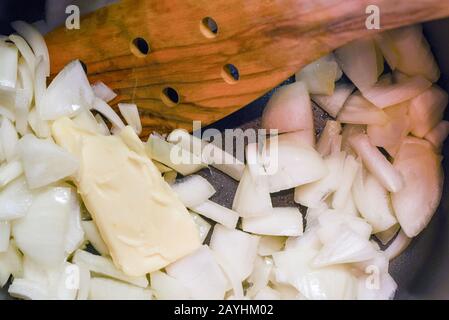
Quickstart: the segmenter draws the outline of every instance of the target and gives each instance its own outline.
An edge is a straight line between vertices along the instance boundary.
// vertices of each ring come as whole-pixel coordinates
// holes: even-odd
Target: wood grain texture
[[[153,131],[166,132],[176,128],[191,128],[192,120],[200,120],[206,125],[224,117],[251,102],[283,81],[309,62],[356,38],[373,34],[378,31],[365,28],[366,12],[367,5],[378,5],[381,12],[381,31],[405,25],[449,16],[449,0],[213,0],[124,0],[83,17],[80,30],[57,29],[46,36],[51,58],[52,74],[56,73],[71,60],[80,59],[87,65],[90,82],[101,80],[114,89],[119,95],[112,103],[123,102],[137,103],[141,113],[144,136]],[[148,40],[151,52],[144,57],[137,57],[130,50],[131,43],[137,36]],[[217,22],[219,30],[216,38],[207,38],[200,30],[201,20],[206,17],[211,17]],[[238,67],[241,79],[235,84],[228,84],[221,76],[223,66],[230,63]],[[170,108],[161,101],[161,92],[167,86],[177,90],[180,96],[180,103]]]

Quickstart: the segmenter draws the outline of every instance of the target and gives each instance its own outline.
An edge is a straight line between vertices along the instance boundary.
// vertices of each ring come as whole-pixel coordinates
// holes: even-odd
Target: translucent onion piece
[[[320,135],[316,148],[319,153],[323,156],[326,156],[330,154],[332,147],[333,138],[341,133],[341,125],[338,121],[328,120],[323,130]]]
[[[208,200],[211,196],[215,194],[216,190],[206,179],[198,175],[191,175],[179,181],[171,186],[172,188],[186,207],[194,207],[200,205]]]
[[[23,272],[22,263],[22,255],[16,247],[14,241],[10,241],[8,249],[6,252],[0,252],[0,288],[4,286],[8,281],[12,274],[15,278],[21,277]]]
[[[89,109],[93,106],[95,97],[83,68],[79,60],[75,60],[64,67],[52,81],[43,95],[38,107],[39,113],[43,120],[54,120],[64,116],[70,117],[78,113],[84,108]]]
[[[135,285],[139,287],[144,288],[148,287],[148,281],[146,276],[134,277],[126,275],[115,267],[111,259],[105,257],[92,254],[86,251],[81,250],[77,250],[73,257],[72,262],[76,264],[83,264],[92,272]]]
[[[0,187],[3,187],[18,177],[23,173],[23,167],[20,161],[16,160],[12,160],[14,161],[8,162],[0,166]]]
[[[96,119],[90,110],[86,109],[84,109],[71,119],[73,120],[73,121],[78,127],[90,132],[103,134],[102,130]]]
[[[281,298],[281,294],[277,291],[271,288],[271,287],[266,286],[260,290],[254,298],[254,300],[280,300]]]
[[[80,201],[77,194],[76,190],[73,188],[71,188],[70,209],[71,209],[69,214],[68,223],[65,242],[65,251],[67,255],[72,254],[75,250],[81,246],[84,241],[84,231],[81,224],[81,214]]]
[[[27,280],[18,278],[15,278],[11,284],[8,289],[8,293],[13,297],[22,299],[33,300],[48,300],[50,297],[48,290],[45,286],[41,284],[31,280]]]
[[[438,86],[434,85],[429,89],[413,99],[410,103],[409,110],[411,125],[411,131],[413,135],[422,138],[442,120],[444,111],[448,103],[448,94]]]
[[[403,188],[404,182],[400,172],[395,168],[392,165],[377,148],[372,145],[367,135],[365,134],[361,134],[350,137],[350,144],[360,157],[367,168],[389,192],[398,192]]]
[[[23,135],[27,132],[28,120],[28,114],[29,110],[34,94],[34,87],[32,75],[21,58],[19,65],[19,78],[23,88],[17,91],[16,99],[15,103],[16,111],[16,127],[18,132]]]
[[[16,130],[10,120],[4,118],[1,120],[0,131],[0,139],[2,147],[3,147],[3,151],[8,162],[9,161],[14,160],[17,156],[17,148],[19,139]]]
[[[374,105],[380,108],[384,108],[398,104],[409,100],[419,95],[428,89],[432,84],[426,79],[420,76],[416,76],[391,84],[380,82],[366,90],[362,91],[364,97]]]
[[[262,235],[283,236],[300,236],[303,232],[303,225],[302,216],[299,210],[293,207],[291,208],[286,207],[282,208],[272,208],[272,214],[260,217],[247,217],[242,220],[242,228],[244,231]]]
[[[421,25],[415,25],[388,31],[388,34],[392,41],[393,48],[399,55],[397,66],[398,70],[410,76],[420,75],[432,82],[436,82],[440,75],[439,69],[428,43],[422,33],[422,29]]]
[[[234,229],[229,229],[223,226],[216,224],[210,242],[210,249],[224,261],[233,271],[240,282],[248,277],[253,269],[257,254],[257,250],[259,241],[259,237]]]
[[[107,256],[109,255],[109,251],[100,234],[97,227],[92,219],[88,221],[82,221],[81,224],[85,234],[86,239],[94,248],[97,252],[103,256]]]
[[[18,57],[18,49],[14,45],[6,44],[0,44],[0,86],[12,89],[16,88],[17,79]]]
[[[268,236],[263,236],[260,238],[258,250],[258,255],[264,257],[272,255],[274,252],[281,251],[285,244],[286,237]]]
[[[77,300],[87,300],[89,292],[91,276],[90,271],[85,265],[81,263],[82,264],[74,264],[78,267],[79,271],[79,286],[77,294]]]
[[[26,177],[30,188],[38,188],[49,184],[72,175],[78,170],[79,165],[79,161],[72,155],[63,148],[48,140],[39,139],[32,135],[25,135],[19,142],[18,148],[21,161],[22,161]]]
[[[325,244],[333,242],[336,236],[339,236],[342,232],[342,230],[346,230],[348,228],[363,238],[368,240],[372,232],[372,227],[364,219],[345,214],[340,213],[331,210],[327,210],[318,217],[319,227],[316,231],[321,243]]]
[[[340,183],[335,192],[332,199],[332,207],[337,209],[344,208],[350,200],[351,196],[351,189],[358,170],[360,169],[360,164],[352,155],[348,155],[344,161],[344,165],[341,179]]]
[[[108,127],[102,116],[100,114],[96,114],[95,117],[95,118],[97,121],[98,125],[100,129],[99,129],[102,134],[106,135],[110,135],[110,132]]]
[[[400,230],[393,242],[389,245],[387,249],[384,251],[389,260],[392,260],[401,254],[408,246],[411,243],[412,239],[407,236],[403,231],[404,230]]]
[[[189,296],[193,299],[224,299],[226,289],[228,283],[226,278],[216,261],[212,252],[207,246],[203,245],[193,253],[185,257],[166,267],[167,274],[180,282],[189,291]]]
[[[301,147],[307,146],[311,147],[315,147],[315,140],[316,138],[315,131],[311,129],[306,129],[308,130],[302,130],[291,132],[281,134],[278,136],[278,140],[281,141],[288,141],[291,143]]]
[[[117,95],[114,91],[102,82],[98,81],[91,85],[91,86],[94,92],[95,96],[105,101],[105,102],[109,102],[113,100]]]
[[[140,119],[139,111],[138,110],[137,105],[133,104],[131,104],[119,103],[118,106],[121,114],[129,125],[133,128],[136,133],[136,134],[140,134],[142,131],[142,125]]]
[[[235,228],[239,219],[239,215],[234,211],[220,205],[209,200],[200,205],[190,208],[190,209],[199,214],[217,222],[231,229]]]
[[[45,63],[42,57],[38,57],[36,61],[36,69],[34,75],[34,87],[35,103],[36,109],[38,112],[40,118],[40,113],[42,103],[42,99],[46,91],[47,85],[47,77],[45,73]]]
[[[329,95],[333,94],[336,80],[339,74],[339,67],[337,63],[333,54],[332,53],[309,64],[299,71],[295,76],[297,82],[301,81],[305,83],[310,94],[314,94]]]
[[[441,148],[444,142],[449,134],[449,121],[441,121],[431,130],[426,134],[424,138],[428,141],[432,143],[432,145],[436,148]]]
[[[193,220],[197,226],[199,231],[200,240],[203,244],[207,237],[211,228],[211,224],[204,219],[199,215],[193,212],[189,212]]]
[[[405,234],[409,237],[415,237],[425,228],[439,205],[442,193],[443,179],[443,174],[441,166],[441,157],[435,153],[431,144],[425,140],[409,137],[402,142],[394,162],[394,168],[400,172],[404,180],[404,188],[398,192],[392,194],[392,204],[398,220]]]
[[[0,253],[5,252],[8,250],[9,246],[11,231],[11,225],[9,221],[1,220],[0,221]]]
[[[257,256],[255,260],[254,268],[249,278],[248,277],[248,281],[251,285],[247,291],[245,296],[252,298],[268,284],[270,275],[272,271],[273,267],[273,263],[272,259],[268,258],[264,258]]]
[[[36,65],[36,58],[33,52],[27,42],[20,36],[16,34],[12,34],[9,36],[9,40],[10,40],[14,43],[25,60],[28,67],[28,69],[32,75],[33,79]]]
[[[157,271],[150,274],[151,282],[151,289],[153,290],[155,297],[159,300],[184,300],[191,299],[188,289],[182,285],[180,281],[160,271]]]
[[[358,210],[363,218],[373,227],[373,233],[381,232],[386,230],[397,224],[391,204],[390,196],[386,189],[382,186],[374,176],[370,174],[365,175],[362,169],[360,169],[354,183],[352,190],[353,198]]]
[[[37,137],[42,138],[46,138],[50,137],[51,133],[49,122],[42,120],[35,108],[32,108],[28,115],[28,122],[31,128],[34,132]]]
[[[331,116],[335,119],[342,108],[343,108],[344,104],[350,95],[351,95],[355,88],[352,84],[346,83],[336,83],[334,93],[331,95],[312,95],[311,97],[314,102]]]
[[[290,132],[314,128],[313,120],[313,116],[310,97],[306,85],[302,82],[298,82],[279,88],[270,99],[265,108],[262,117],[262,128],[269,129],[278,129],[279,133]]]
[[[358,92],[356,92],[349,97],[346,101],[343,107],[338,115],[337,120],[342,123],[357,124],[372,124],[383,125],[388,121],[388,117],[383,110],[381,110],[367,100]]]
[[[372,38],[368,38],[364,39],[356,40],[342,47],[338,48],[335,52],[336,57],[339,64],[343,71],[349,78],[353,82],[355,86],[361,90],[370,87],[376,83],[379,73],[377,59],[375,44]]]
[[[15,21],[10,24],[18,34],[24,38],[31,47],[36,57],[42,57],[44,64],[45,75],[48,77],[50,74],[50,61],[48,49],[46,45],[45,41],[43,37],[36,28],[29,24],[23,21]]]
[[[388,32],[382,32],[382,33],[375,35],[374,38],[376,44],[381,51],[391,70],[395,70],[399,63],[400,56],[399,52],[395,46],[392,38]]]
[[[142,288],[135,286],[111,279],[95,277],[90,280],[89,300],[152,300],[152,294],[151,290]]]
[[[0,193],[0,220],[11,220],[19,218],[25,216],[30,206],[31,206],[33,197],[24,178],[20,178],[7,185]]]
[[[354,135],[356,135],[362,133],[366,133],[367,129],[365,125],[350,124],[346,124],[343,126],[342,135],[342,151],[345,151],[347,154],[356,155],[349,142],[349,138]]]
[[[394,298],[395,293],[397,289],[397,285],[393,278],[386,272],[380,274],[374,273],[370,275],[360,278],[357,293],[357,300],[389,300]],[[372,279],[376,276],[376,280]]]

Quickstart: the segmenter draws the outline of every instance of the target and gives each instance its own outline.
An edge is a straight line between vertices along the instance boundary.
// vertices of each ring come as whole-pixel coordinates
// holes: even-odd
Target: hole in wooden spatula
[[[163,89],[161,94],[161,98],[164,104],[170,107],[176,106],[179,102],[180,98],[178,93],[174,88],[170,87],[167,87]]]
[[[231,64],[226,64],[223,68],[221,73],[222,77],[227,83],[231,84],[235,84],[239,79],[240,78],[239,71],[235,65]]]
[[[144,57],[150,52],[150,48],[148,42],[144,39],[140,37],[137,37],[131,42],[130,47],[131,50],[134,55],[138,57]]]
[[[203,18],[200,24],[200,30],[205,37],[210,38],[215,38],[218,34],[218,25],[214,19],[210,17]]]

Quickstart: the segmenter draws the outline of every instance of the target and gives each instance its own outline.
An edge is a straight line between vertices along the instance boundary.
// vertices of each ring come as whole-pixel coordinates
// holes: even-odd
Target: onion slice
[[[138,135],[142,132],[142,126],[138,109],[136,104],[120,103],[118,105],[121,114],[129,125],[131,126]]]
[[[114,91],[102,82],[98,81],[91,85],[92,89],[94,92],[95,96],[105,101],[105,102],[109,102],[113,100],[117,95]]]
[[[211,196],[215,194],[216,190],[206,179],[198,175],[191,175],[179,181],[171,186],[180,199],[183,204],[187,207],[191,208],[202,204],[208,200]]]
[[[442,121],[437,125],[425,135],[425,139],[430,142],[432,143],[435,148],[441,148],[441,147],[449,134],[449,121]]]
[[[231,229],[235,228],[239,219],[239,215],[234,211],[209,200],[197,206],[190,208],[193,211],[199,214],[215,221]]]
[[[388,121],[388,117],[383,110],[381,110],[374,105],[363,97],[360,92],[356,92],[349,97],[346,101],[343,107],[338,115],[337,120],[342,123],[355,124],[368,124],[383,125]]]
[[[290,208],[286,207],[284,208],[273,208],[271,214],[260,217],[247,217],[242,219],[242,229],[247,232],[261,235],[284,236],[300,236],[303,232],[303,227],[302,216],[298,209],[293,207]]]
[[[336,118],[349,96],[351,95],[355,88],[354,85],[347,83],[337,83],[335,87],[334,93],[331,95],[312,95],[311,97],[314,102],[331,116],[331,117]]]

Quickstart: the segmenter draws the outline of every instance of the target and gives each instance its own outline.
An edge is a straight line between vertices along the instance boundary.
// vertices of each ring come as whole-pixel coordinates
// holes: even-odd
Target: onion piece
[[[336,191],[341,180],[341,176],[343,171],[345,155],[342,151],[329,156],[324,160],[328,170],[328,174],[320,180],[300,186],[295,188],[294,200],[295,202],[310,208],[317,208],[321,202],[327,198],[332,193]]]
[[[1,119],[0,132],[0,139],[2,147],[3,147],[3,151],[8,162],[9,161],[14,160],[17,156],[17,148],[19,139],[16,131],[11,121],[6,118]]]
[[[11,89],[17,89],[17,80],[18,58],[18,49],[14,45],[6,44],[0,44],[0,86]]]
[[[358,89],[362,90],[370,87],[377,82],[379,71],[378,67],[376,50],[374,41],[370,38],[356,40],[337,49],[335,53],[337,60],[344,73],[345,73]]]
[[[182,285],[180,281],[160,271],[157,271],[150,274],[151,281],[151,289],[153,290],[155,297],[159,300],[186,300],[191,299],[188,289]]]
[[[276,137],[280,141],[288,141],[291,143],[300,147],[315,147],[315,140],[316,138],[315,131],[311,129],[306,129],[308,130],[302,130],[291,132],[281,134]]]
[[[71,188],[70,203],[70,210],[68,219],[68,223],[66,232],[65,245],[65,251],[67,255],[71,255],[74,251],[82,245],[84,241],[84,231],[81,225],[81,212],[80,201],[77,194],[76,190],[69,185],[66,185]]]
[[[193,220],[198,228],[200,240],[203,244],[207,237],[211,228],[211,224],[204,219],[199,215],[191,211],[189,212]]]
[[[25,64],[21,58],[19,65],[19,79],[22,85],[23,89],[18,89],[16,95],[15,105],[16,117],[16,127],[18,132],[23,135],[27,132],[28,120],[28,114],[29,110],[34,94],[34,88],[32,75]]]
[[[214,195],[216,191],[214,187],[204,178],[198,175],[191,175],[179,181],[171,186],[182,202],[185,206],[189,208],[201,205]]]
[[[263,112],[261,126],[265,129],[277,129],[279,133],[290,132],[301,130],[314,129],[313,116],[311,102],[307,87],[303,82],[297,82],[280,88],[272,95]]]
[[[435,59],[432,53],[429,45],[422,32],[422,25],[413,25],[388,31],[388,34],[392,41],[389,43],[393,45],[392,50],[395,50],[399,55],[397,66],[398,70],[410,76],[420,75],[432,82],[436,82],[440,75],[439,69]]]
[[[187,288],[189,295],[192,299],[224,299],[226,288],[228,283],[226,278],[216,261],[212,252],[207,245],[203,245],[191,254],[183,258],[166,267],[167,274],[180,282],[183,286]]]
[[[386,245],[395,237],[398,232],[400,228],[400,225],[397,223],[388,229],[384,231],[376,233],[375,235],[378,240],[384,245]]]
[[[332,243],[336,237],[342,233],[342,230],[346,230],[348,228],[363,238],[369,240],[372,232],[372,226],[363,219],[358,217],[353,216],[336,212],[331,210],[327,210],[318,217],[319,227],[316,231],[318,237],[322,244]]]
[[[28,123],[33,131],[34,131],[35,135],[40,138],[46,138],[50,137],[51,133],[49,122],[47,121],[42,120],[40,116],[35,108],[31,109],[28,115]]]
[[[354,182],[352,189],[353,198],[358,210],[363,218],[373,227],[373,233],[381,232],[389,229],[397,223],[391,204],[390,196],[386,189],[385,189],[373,175],[369,174],[365,174],[363,168],[360,168]]]
[[[390,261],[391,260],[392,260],[401,254],[408,246],[411,243],[412,239],[407,236],[403,230],[400,230],[393,242],[392,242],[384,252]]]
[[[259,217],[245,217],[242,221],[242,230],[248,232],[262,235],[283,236],[300,236],[303,232],[303,225],[302,216],[298,208],[291,207],[291,208],[286,207],[284,208],[273,208],[271,214]]]
[[[346,124],[343,126],[342,135],[342,151],[346,152],[348,154],[352,155],[356,155],[354,151],[350,145],[349,140],[350,137],[361,133],[366,133],[366,126],[364,125],[350,124]]]
[[[333,94],[336,80],[340,74],[341,76],[341,71],[335,59],[334,55],[332,53],[320,58],[304,67],[298,72],[294,75],[297,82],[303,81],[308,88],[309,93],[314,94],[329,95]]]
[[[361,134],[350,137],[349,140],[351,145],[360,157],[367,168],[389,192],[399,192],[404,186],[404,182],[400,172],[395,168],[391,164],[378,149],[371,144],[367,135],[365,134]]]
[[[261,290],[268,285],[270,274],[273,268],[273,263],[272,259],[268,258],[264,258],[257,256],[255,260],[254,268],[250,276],[247,281],[251,284],[245,295],[250,298],[254,298]]]
[[[210,249],[231,268],[237,278],[241,282],[248,277],[253,269],[257,254],[257,250],[259,241],[259,237],[234,229],[229,229],[218,224],[213,227],[214,228],[210,242]]]
[[[16,34],[12,34],[10,35],[9,36],[9,40],[13,42],[25,60],[28,67],[29,72],[32,74],[32,78],[34,79],[34,75],[36,64],[36,58],[33,52],[27,42],[20,36]]]
[[[40,57],[41,56],[44,62],[44,66],[45,74],[48,77],[50,74],[50,61],[48,49],[46,45],[45,41],[43,37],[37,29],[31,25],[23,21],[15,21],[10,24],[18,34],[24,38],[31,47],[36,57]]]
[[[9,279],[12,274],[15,279],[21,276],[23,272],[22,263],[22,256],[21,254],[15,245],[14,241],[10,240],[8,250],[5,252],[0,252],[0,288],[5,286]]]
[[[199,214],[217,222],[231,229],[235,228],[239,219],[239,215],[234,211],[209,200],[197,206],[190,208],[193,211]]]
[[[394,298],[395,293],[397,289],[397,285],[393,278],[386,272],[385,272],[375,276],[380,277],[380,280],[378,284],[374,283],[371,283],[372,279],[375,274],[372,274],[371,277],[368,275],[360,278],[358,287],[357,292],[357,300],[390,300]]]
[[[363,97],[360,92],[356,92],[349,97],[346,101],[343,107],[337,117],[337,120],[342,123],[357,124],[370,124],[383,125],[388,121],[388,117],[383,110],[381,110],[374,105]]]
[[[262,257],[270,256],[275,252],[281,251],[285,244],[285,237],[271,236],[263,236],[260,238],[258,250],[258,255]]]
[[[334,93],[331,95],[312,95],[311,97],[314,102],[321,108],[328,113],[331,117],[336,118],[349,96],[351,95],[355,88],[354,85],[347,83],[337,83],[335,87]]]
[[[281,294],[277,291],[267,286],[266,286],[260,290],[254,297],[254,300],[281,300]]]
[[[375,85],[366,90],[362,91],[363,96],[374,105],[380,108],[384,108],[398,104],[409,100],[421,94],[431,87],[432,83],[420,76],[415,76],[392,84],[379,82]]]
[[[39,116],[39,118],[41,118],[40,113],[42,103],[42,99],[46,91],[47,87],[47,77],[45,73],[45,63],[42,57],[38,57],[36,61],[36,69],[34,75],[34,94],[35,108],[38,112]]]
[[[114,91],[102,82],[98,81],[91,85],[91,86],[95,96],[101,99],[106,102],[109,102],[113,100],[117,95]]]
[[[139,287],[144,288],[148,287],[148,281],[146,276],[135,277],[126,275],[115,267],[111,259],[101,256],[95,255],[83,250],[77,250],[73,257],[72,262],[76,264],[83,264],[92,272],[135,285]]]
[[[344,208],[351,199],[351,189],[357,173],[361,165],[353,156],[349,155],[345,157],[341,180],[333,196],[332,201],[332,207],[336,209],[340,209]]]
[[[74,264],[78,267],[79,271],[79,286],[77,294],[77,300],[87,300],[89,294],[90,284],[91,278],[90,271],[84,264],[80,263],[81,264]]]
[[[23,167],[20,161],[16,160],[12,160],[14,161],[8,162],[0,166],[0,187],[4,187],[5,186],[18,177],[23,173]]]
[[[107,278],[94,277],[90,281],[90,287],[88,299],[93,300],[152,300],[152,294],[151,290],[142,288]]]
[[[86,239],[94,248],[97,252],[103,256],[109,256],[109,251],[100,234],[97,227],[92,219],[88,221],[82,221],[81,224],[85,234]]]
[[[413,99],[410,103],[409,110],[411,125],[411,131],[413,135],[422,138],[442,120],[444,111],[448,103],[448,94],[436,85],[434,85],[429,89]]]
[[[441,166],[441,157],[435,153],[431,144],[425,140],[411,137],[407,137],[402,143],[394,161],[394,167],[403,177],[405,183],[403,189],[391,195],[392,199],[392,204],[398,220],[405,234],[409,237],[414,237],[420,233],[426,226],[430,220],[438,206],[442,195],[443,179],[443,174]]]
[[[100,133],[104,135],[110,135],[109,127],[108,126],[101,115],[96,113],[95,118],[98,124]]]
[[[32,189],[41,187],[73,175],[78,170],[79,164],[78,159],[61,147],[50,141],[39,139],[32,135],[25,135],[19,142],[18,148],[19,150],[19,155],[23,165],[26,178],[29,185]]]
[[[0,220],[11,220],[20,218],[25,216],[33,201],[33,196],[31,192],[28,187],[26,180],[23,178],[19,178],[7,185],[0,193]]]
[[[48,300],[50,297],[48,290],[45,286],[41,284],[31,280],[27,280],[18,278],[15,278],[9,287],[8,292],[12,297],[29,300]]]
[[[383,32],[378,34],[374,35],[374,40],[376,44],[381,51],[391,70],[395,70],[399,63],[400,57],[399,52],[395,46],[392,38],[388,32]]]
[[[9,221],[1,220],[0,221],[0,253],[4,252],[8,252],[7,251],[9,247],[11,231],[11,225]]]
[[[341,125],[338,121],[328,120],[323,130],[320,135],[316,148],[316,149],[322,156],[326,156],[330,154],[331,153],[333,138],[341,133]]]
[[[441,148],[444,142],[449,134],[449,121],[440,121],[435,127],[426,134],[424,138],[431,143],[436,149]]]
[[[131,126],[138,135],[142,132],[142,126],[138,109],[136,104],[120,103],[118,105],[121,114],[129,125]]]
[[[72,117],[83,109],[89,109],[93,106],[95,97],[83,68],[79,60],[75,60],[64,67],[52,81],[44,93],[38,106],[38,110],[40,115],[43,120],[54,120],[64,116]]]
[[[207,167],[207,164],[203,162],[201,158],[177,145],[172,144],[153,134],[151,134],[147,142],[146,147],[149,155],[152,159],[162,163],[185,176],[189,175]]]

